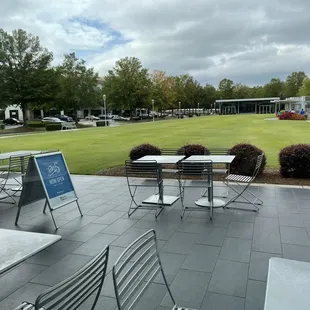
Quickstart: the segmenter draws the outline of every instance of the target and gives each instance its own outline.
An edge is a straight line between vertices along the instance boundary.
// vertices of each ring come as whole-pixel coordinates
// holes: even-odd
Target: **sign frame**
[[[31,190],[31,183],[38,182],[40,183],[41,197],[36,197],[32,199],[31,198],[27,200],[22,198],[27,194],[23,191],[24,189],[24,185],[22,191],[20,200],[18,206],[18,210],[15,222],[15,225],[17,225],[20,212],[22,207],[40,200],[45,199],[45,203],[43,212],[44,214],[48,205],[49,209],[56,229],[58,229],[53,215],[53,211],[58,209],[73,202],[76,202],[79,211],[82,217],[83,215],[80,206],[78,202],[78,198],[71,177],[68,167],[62,152],[56,151],[58,152],[52,152],[34,155],[28,160],[32,162],[29,162],[25,178],[29,177],[29,179],[33,178],[35,174],[36,176],[35,181],[28,181],[25,191],[30,188]],[[57,205],[55,205],[55,202],[50,198],[49,191],[46,186],[45,181],[46,180],[42,174],[41,169],[39,162],[40,158],[55,156],[56,155],[60,156],[63,163],[64,168],[69,184],[71,191],[66,193],[72,194],[72,197],[66,201],[61,202],[62,199],[56,199]],[[57,198],[61,196],[54,196],[53,199]]]

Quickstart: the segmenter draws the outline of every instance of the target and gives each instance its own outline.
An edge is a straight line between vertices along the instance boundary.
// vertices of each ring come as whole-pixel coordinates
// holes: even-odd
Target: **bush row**
[[[62,128],[62,124],[60,123],[47,123],[45,127],[46,127],[46,131],[54,131],[61,130]]]
[[[28,121],[27,123],[27,127],[36,128],[44,128],[46,125],[46,123],[42,123],[41,121]]]
[[[282,177],[289,178],[310,178],[310,144],[296,144],[284,148],[280,151],[279,155],[280,173]],[[229,154],[235,155],[235,158],[231,165],[231,173],[246,175],[252,175],[255,169],[257,158],[263,151],[255,146],[250,144],[242,143],[234,146],[229,150]],[[133,148],[128,156],[133,160],[136,160],[146,155],[161,155],[161,149],[150,144],[142,144]],[[186,158],[192,155],[206,155],[210,154],[209,149],[202,145],[198,144],[187,144],[176,150],[175,155],[185,155]],[[265,155],[260,169],[259,174],[263,173],[266,163],[266,157]]]
[[[281,113],[278,117],[279,120],[306,120],[306,116],[305,115],[301,115],[297,113],[287,112],[283,113]]]
[[[231,165],[231,173],[247,175],[252,175],[255,169],[256,164],[258,155],[262,154],[263,151],[255,146],[250,144],[242,143],[243,144],[238,144],[231,148],[229,153],[236,156],[235,159]],[[150,144],[142,144],[133,148],[130,152],[129,156],[131,160],[136,160],[146,155],[161,155],[161,150],[157,147]],[[186,158],[193,155],[209,155],[210,153],[209,149],[202,145],[198,144],[188,144],[183,146],[176,150],[175,155],[184,155]],[[262,173],[265,167],[266,163],[266,157],[265,155],[259,172],[260,175]]]

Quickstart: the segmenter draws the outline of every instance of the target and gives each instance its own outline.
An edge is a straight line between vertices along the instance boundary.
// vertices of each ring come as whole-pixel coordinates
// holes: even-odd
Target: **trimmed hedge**
[[[97,127],[104,127],[105,125],[105,121],[97,121],[96,124]],[[107,122],[107,126],[109,126],[109,122],[107,119],[106,124]]]
[[[303,115],[298,114],[298,113],[287,112],[285,113],[281,113],[278,117],[279,120],[306,120],[306,117]]]
[[[5,129],[5,125],[3,124],[4,123],[0,124],[0,129],[3,130]]]
[[[236,145],[230,149],[230,154],[236,156],[232,163],[231,162],[230,171],[231,173],[249,176],[252,176],[253,172],[254,172],[257,161],[257,157],[263,153],[263,151],[255,146],[250,144],[242,143]],[[262,174],[264,170],[266,163],[266,156],[264,156],[261,167],[258,174]]]
[[[193,155],[206,155],[210,154],[207,148],[202,145],[198,144],[188,144],[183,146],[177,150],[177,155],[185,155],[185,158],[187,158]]]
[[[44,128],[46,125],[46,123],[42,123],[41,121],[28,121],[27,123],[27,127],[36,128]]]
[[[280,173],[283,177],[290,178],[310,178],[310,144],[295,144],[297,145],[292,145],[284,148],[280,151],[279,156],[280,169]]]
[[[130,152],[129,156],[131,160],[136,160],[144,156],[149,155],[161,155],[161,152],[159,148],[150,144],[142,144],[133,148]]]
[[[53,123],[47,123],[46,126],[45,125],[47,131],[54,131],[61,130],[62,128],[62,127],[61,123],[51,124]]]

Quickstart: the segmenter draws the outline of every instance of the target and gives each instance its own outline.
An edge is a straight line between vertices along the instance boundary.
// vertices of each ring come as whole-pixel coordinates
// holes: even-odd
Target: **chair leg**
[[[260,205],[263,204],[263,201],[255,195],[250,191],[249,192],[248,187],[251,185],[249,184],[245,185],[247,186],[242,186],[240,183],[236,182],[234,183],[237,185],[242,188],[240,192],[225,182],[226,185],[235,192],[238,194],[232,198],[225,204],[224,209],[233,209],[240,210],[257,212],[259,209],[260,208],[256,205]],[[250,210],[241,208],[237,208],[229,207],[227,206],[232,203],[234,202],[251,204],[254,208],[254,210]],[[250,200],[243,195],[244,193],[248,193],[255,197],[255,200],[253,201]],[[246,201],[239,201],[236,199],[240,198],[240,197]],[[259,199],[260,203],[255,202]]]

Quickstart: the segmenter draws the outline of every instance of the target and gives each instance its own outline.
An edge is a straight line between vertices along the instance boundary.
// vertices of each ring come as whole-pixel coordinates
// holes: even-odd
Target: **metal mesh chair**
[[[256,205],[262,205],[263,201],[249,190],[249,188],[256,177],[259,171],[263,161],[264,153],[258,156],[255,168],[252,176],[246,176],[242,175],[230,174],[225,178],[224,183],[237,194],[227,202],[224,208],[231,209],[238,209],[257,212],[260,208]],[[241,208],[232,208],[227,206],[232,203],[234,202],[251,204],[254,208],[254,210],[245,209]],[[253,201],[244,196],[246,193],[255,198]],[[232,185],[237,185],[240,190],[235,189]],[[245,201],[236,200],[239,198],[243,198]]]
[[[161,151],[161,155],[172,155],[170,156],[179,155],[185,155],[181,152],[178,153],[178,149],[174,148],[162,148]],[[176,165],[168,165],[172,167],[165,167],[167,165],[163,165],[165,166],[162,169],[163,172],[167,173],[171,173],[175,174],[178,170]]]
[[[70,277],[57,285],[47,290],[37,297],[35,303],[24,302],[14,310],[65,310],[78,309],[91,295],[95,294],[95,298],[90,310],[95,309],[105,278],[108,261],[109,248],[108,246],[103,250],[92,260],[85,266]]]
[[[180,198],[182,206],[181,218],[183,218],[184,214],[186,210],[190,210],[194,211],[197,210],[201,211],[203,208],[193,207],[188,207],[184,205],[184,201],[185,191],[186,188],[200,188],[204,189],[204,193],[201,194],[201,196],[207,195],[208,199],[211,203],[210,208],[210,217],[212,220],[213,210],[212,206],[213,200],[213,179],[212,160],[208,161],[199,161],[189,162],[183,161],[178,164],[179,185],[180,193]]]
[[[112,271],[115,292],[118,308],[120,310],[128,310],[135,309],[135,307],[147,289],[158,274],[161,273],[169,295],[174,305],[173,309],[186,309],[177,306],[174,299],[167,282],[157,248],[156,237],[156,232],[152,229],[142,235],[129,245],[114,264]]]
[[[9,191],[12,191],[16,193],[16,192],[21,191],[22,187],[23,178],[27,170],[28,165],[30,157],[33,155],[29,154],[22,154],[24,155],[12,156],[10,157],[9,162],[8,169],[7,171],[3,171],[0,175],[0,179],[1,185],[0,185],[6,193],[14,202],[15,203],[16,202],[12,195],[9,194]]]
[[[160,214],[164,207],[164,201],[159,197],[162,197],[163,191],[163,181],[160,172],[159,168],[156,161],[144,161],[140,163],[134,162],[127,160],[125,164],[126,175],[129,192],[131,197],[131,201],[128,212],[129,218],[137,209],[151,209],[156,210],[155,217],[157,218],[159,214]],[[154,192],[158,197],[157,201],[148,203],[145,202],[139,203],[136,200],[137,188],[154,188]]]

